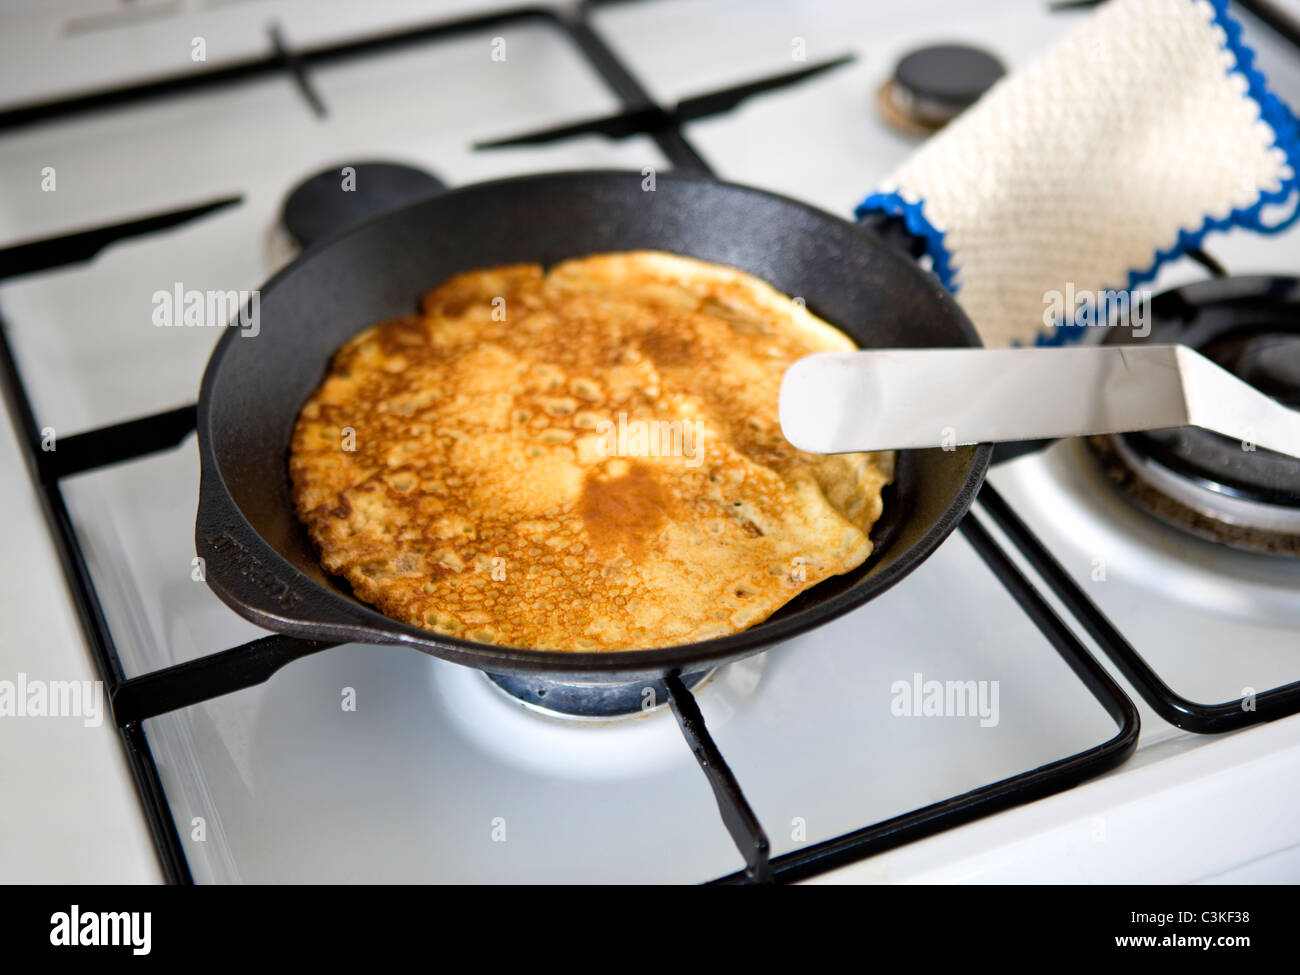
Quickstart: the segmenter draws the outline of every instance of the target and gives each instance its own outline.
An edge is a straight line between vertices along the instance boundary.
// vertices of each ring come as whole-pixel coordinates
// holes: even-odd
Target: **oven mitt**
[[[1223,0],[1111,0],[1090,14],[1055,46],[990,89],[978,102],[931,139],[858,207],[858,215],[881,213],[902,217],[912,233],[923,239],[935,273],[956,296],[988,346],[1055,344],[1082,336],[1111,298],[1152,279],[1162,264],[1198,246],[1208,232],[1238,226],[1274,233],[1296,220],[1300,127],[1291,111],[1270,91]]]

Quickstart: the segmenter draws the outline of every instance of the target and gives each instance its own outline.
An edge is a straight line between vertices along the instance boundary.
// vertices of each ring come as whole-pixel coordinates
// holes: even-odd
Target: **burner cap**
[[[516,675],[485,673],[486,677],[499,689],[531,710],[559,717],[589,720],[606,720],[625,717],[637,717],[666,706],[670,700],[665,680],[659,678],[617,683],[577,683],[553,680],[532,675]],[[681,675],[682,684],[689,690],[696,689],[718,669],[712,669]]]
[[[1174,472],[1154,460],[1137,455],[1122,435],[1089,437],[1088,443],[1099,463],[1102,472],[1131,503],[1169,525],[1194,536],[1241,550],[1295,558],[1300,557],[1300,509],[1269,505],[1216,494],[1201,484]]]
[[[1212,537],[1238,547],[1300,555],[1300,460],[1249,445],[1200,428],[1190,427],[1125,434],[1114,438],[1108,447],[1094,441],[1107,464],[1117,460],[1141,486],[1125,492],[1143,507],[1170,522],[1203,537]],[[1138,340],[1127,326],[1115,328],[1107,337],[1106,343],[1185,344],[1289,407],[1300,406],[1300,279],[1284,277],[1219,278],[1163,293],[1152,300],[1149,312],[1150,332]],[[1125,478],[1111,477],[1124,488]]]
[[[907,54],[897,65],[893,76],[879,92],[877,101],[882,115],[891,125],[909,132],[931,132],[941,127],[974,102],[1007,72],[998,57],[984,50],[966,45],[948,44],[925,47]]]
[[[441,180],[426,171],[403,164],[372,162],[344,163],[314,175],[295,187],[285,199],[281,216],[282,224],[297,244],[304,247],[337,234],[371,217],[437,193],[446,187]],[[349,167],[354,173],[344,174]]]

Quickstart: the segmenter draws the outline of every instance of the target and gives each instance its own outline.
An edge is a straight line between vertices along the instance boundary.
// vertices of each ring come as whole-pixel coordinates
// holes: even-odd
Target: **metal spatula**
[[[1250,444],[1300,458],[1300,411],[1290,410],[1184,345],[1054,349],[902,349],[814,354],[795,362],[786,372],[780,394],[780,421],[786,438],[798,448],[817,453],[954,446],[974,443],[1042,439],[1189,426],[1202,427]]]

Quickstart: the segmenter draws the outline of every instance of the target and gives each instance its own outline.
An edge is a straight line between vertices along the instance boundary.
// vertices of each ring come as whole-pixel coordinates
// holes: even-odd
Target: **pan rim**
[[[200,384],[196,426],[201,473],[196,533],[218,506],[223,520],[237,519],[236,527],[259,546],[255,557],[271,564],[277,576],[288,579],[307,602],[326,600],[337,610],[334,621],[304,619],[250,604],[226,586],[219,573],[204,574],[212,591],[238,614],[277,633],[311,639],[408,646],[460,664],[494,672],[603,676],[666,673],[716,665],[770,649],[856,609],[893,586],[933,553],[966,514],[987,473],[993,450],[991,443],[957,448],[971,456],[957,495],[918,540],[872,576],[870,586],[854,587],[778,621],[765,620],[745,630],[708,640],[649,649],[609,651],[552,651],[485,644],[424,630],[385,615],[311,579],[260,534],[233,496],[217,458],[212,427],[213,391],[238,330],[228,328],[215,345]],[[260,291],[270,291],[302,263],[381,223],[446,196],[486,192],[508,184],[643,178],[639,171],[612,169],[574,169],[514,176],[456,187],[372,217],[331,238],[312,245],[262,284]],[[656,174],[657,180],[718,185],[732,191],[778,201],[877,240],[868,230],[811,204],[774,192],[697,173],[668,171]],[[970,347],[983,345],[962,309],[952,301],[954,323]],[[881,241],[882,252],[894,253]]]

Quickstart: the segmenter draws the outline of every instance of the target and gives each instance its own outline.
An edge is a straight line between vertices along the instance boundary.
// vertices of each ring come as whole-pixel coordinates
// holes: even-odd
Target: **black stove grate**
[[[80,434],[63,441],[55,453],[41,451],[41,433],[5,331],[0,326],[0,383],[95,664],[108,690],[113,716],[167,881],[189,884],[193,879],[142,722],[148,718],[264,682],[287,663],[335,645],[275,635],[140,676],[126,677],[79,539],[65,506],[60,481],[70,475],[173,448],[195,428],[193,405]],[[1136,708],[973,515],[960,524],[963,535],[1117,726],[1116,735],[1098,746],[935,804],[770,860],[766,835],[707,729],[691,692],[670,678],[671,704],[686,739],[713,788],[723,820],[744,857],[747,868],[718,882],[788,882],[805,878],[1033,799],[1066,790],[1123,762],[1136,747],[1140,722]],[[566,13],[530,8],[435,25],[326,48],[294,53],[278,34],[274,57],[205,74],[1,112],[0,133],[45,120],[226,83],[260,73],[287,71],[317,113],[329,110],[311,98],[310,68],[315,63],[377,52],[520,19],[541,19],[563,29],[631,112],[654,106],[647,92],[591,26],[586,3]],[[1026,555],[1035,569],[1146,696],[1160,681],[1115,649],[1127,645],[1101,613],[1093,607],[990,486],[984,486],[978,506]],[[1,250],[0,279],[90,258],[113,240],[175,224],[234,201],[216,201],[187,210]],[[670,116],[648,133],[675,167],[712,172]],[[1261,709],[1231,727],[1300,710],[1300,693],[1291,685],[1260,697]],[[1228,730],[1216,724],[1195,730]]]
[[[1300,709],[1300,681],[1293,682],[1244,698],[1213,704],[1197,703],[1177,693],[1165,682],[1083,591],[991,485],[986,484],[981,490],[980,502],[995,518],[1007,537],[1058,596],[1072,614],[1159,716],[1180,729],[1202,734],[1219,734],[1297,713]]]

